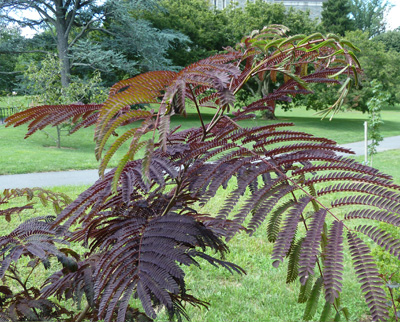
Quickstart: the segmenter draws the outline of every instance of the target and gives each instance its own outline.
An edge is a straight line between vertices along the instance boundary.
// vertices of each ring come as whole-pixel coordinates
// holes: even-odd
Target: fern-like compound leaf
[[[291,199],[275,209],[271,216],[270,216],[267,227],[267,231],[268,241],[271,242],[275,242],[280,229],[281,220],[284,213],[291,207],[295,204],[295,201]]]
[[[374,321],[385,321],[388,317],[388,311],[386,301],[386,294],[382,288],[383,284],[381,280],[378,276],[379,274],[376,265],[368,247],[365,243],[352,232],[348,232],[347,236],[349,244],[350,253],[352,257],[356,273],[357,276],[361,284],[361,289],[362,291],[371,314]]]
[[[307,279],[305,284],[300,286],[300,290],[298,298],[298,303],[306,303],[310,296],[313,285],[313,279],[314,275],[311,275],[310,278]]]
[[[327,303],[333,303],[336,298],[338,298],[340,293],[342,289],[343,261],[343,221],[334,221],[328,235],[328,242],[326,247],[326,251],[324,263],[324,278],[325,298]]]
[[[79,118],[83,122],[92,115],[97,115],[97,112],[102,108],[103,104],[72,104],[70,105],[44,105],[31,108],[25,110],[12,115],[6,119],[6,126],[19,126],[28,123],[28,131],[24,138],[26,138],[38,131],[43,129],[47,126],[55,126],[60,124],[69,120],[73,123],[78,123]]]
[[[289,213],[286,218],[283,226],[281,230],[279,231],[276,242],[275,242],[272,254],[273,263],[274,267],[278,267],[281,261],[282,262],[285,255],[289,249],[291,243],[297,228],[298,222],[299,224],[304,209],[312,199],[309,197],[302,197],[299,202],[299,203],[294,206]]]
[[[293,246],[289,255],[288,271],[287,274],[286,283],[291,283],[295,281],[297,279],[298,275],[299,266],[300,254],[302,246],[302,242],[304,241],[304,238],[300,238]]]
[[[319,300],[323,282],[323,278],[319,277],[316,281],[312,289],[309,297],[307,301],[306,307],[304,313],[303,318],[306,322],[312,320],[317,310]]]
[[[326,322],[331,321],[330,318],[329,320],[332,309],[332,304],[326,301],[323,309],[321,313],[321,315],[319,321],[322,322]]]
[[[302,247],[300,255],[299,268],[299,275],[301,284],[305,284],[305,283],[309,276],[314,274],[314,267],[316,263],[320,246],[321,238],[322,233],[325,220],[326,213],[326,209],[322,209],[313,214],[313,220],[311,224],[308,228],[306,235],[302,244]]]
[[[355,230],[364,234],[371,238],[372,240],[391,254],[399,258],[400,260],[400,240],[394,238],[388,233],[376,227],[368,225],[360,225],[355,228]]]

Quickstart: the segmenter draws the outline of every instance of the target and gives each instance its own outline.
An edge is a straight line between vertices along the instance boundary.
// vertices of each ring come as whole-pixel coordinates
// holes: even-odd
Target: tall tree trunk
[[[61,64],[61,79],[62,87],[68,87],[70,83],[70,63],[68,55],[68,42],[67,35],[65,35],[65,30],[61,27],[59,31],[57,27],[57,42],[58,54]]]
[[[56,19],[54,23],[56,29],[57,39],[57,44],[58,54],[61,64],[61,79],[62,87],[68,87],[70,83],[70,75],[71,71],[70,62],[68,55],[69,46],[68,39],[69,32],[65,15],[66,15],[65,8],[61,7],[60,5],[56,4]]]

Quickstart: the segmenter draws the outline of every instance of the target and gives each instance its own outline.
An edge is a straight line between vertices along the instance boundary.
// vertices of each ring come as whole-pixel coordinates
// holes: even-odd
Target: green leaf
[[[338,36],[335,34],[330,33],[326,36],[328,37],[326,38],[333,39],[338,42],[339,42],[340,39],[339,36]]]
[[[356,62],[359,68],[361,68],[361,65],[358,59],[355,54],[351,51],[348,51],[348,53]]]
[[[102,176],[110,160],[115,153],[122,145],[122,144],[133,136],[135,136],[138,131],[137,127],[129,130],[119,137],[111,146],[103,158],[99,168],[99,172]]]
[[[328,302],[325,302],[325,304],[319,320],[321,322],[329,321],[329,317],[331,312],[332,304]]]
[[[319,57],[317,58],[320,59],[324,59],[332,57],[336,55],[339,55],[344,53],[344,50],[342,49],[340,49],[331,54],[327,56]]]
[[[290,43],[294,46],[296,45],[292,44],[293,42],[297,40],[304,39],[306,36],[304,34],[300,34],[298,35],[297,35],[290,37],[287,39],[283,41],[278,45],[278,49],[287,44]]]
[[[146,145],[144,158],[142,160],[142,174],[143,180],[147,186],[148,185],[150,184],[150,173],[149,175],[151,161],[154,149],[154,143],[152,139],[150,139],[147,141],[147,145]]]
[[[344,67],[338,72],[332,75],[328,76],[328,77],[333,79],[334,78],[335,78],[339,76],[346,71],[349,67],[349,65],[347,65]]]
[[[361,52],[361,50],[350,42],[350,41],[343,39],[341,39],[340,42],[341,45],[345,45],[349,47],[355,51],[360,52]]]
[[[154,114],[150,111],[136,110],[131,110],[118,117],[111,123],[110,123],[108,127],[96,137],[96,155],[99,159],[106,143],[109,138],[120,125],[132,119],[137,119],[137,120],[141,119],[150,118]]]
[[[288,271],[287,276],[286,283],[290,283],[296,280],[296,279],[298,275],[298,267],[299,259],[300,255],[301,245],[304,239],[305,238],[302,238],[296,242],[290,253],[289,258]]]
[[[112,185],[112,190],[115,194],[117,192],[117,188],[119,179],[122,172],[127,162],[129,161],[130,151],[128,151],[119,162],[119,163],[115,172],[114,177],[113,176],[111,187]]]
[[[300,286],[300,291],[298,299],[298,303],[306,303],[311,293],[312,285],[313,275],[310,275],[305,284]]]
[[[264,51],[266,51],[270,48],[272,47],[276,47],[279,48],[279,44],[284,40],[280,39],[275,39],[277,40],[273,40],[267,43],[264,48]]]
[[[131,146],[127,153],[121,158],[117,166],[117,168],[112,181],[112,189],[115,193],[117,191],[117,187],[119,178],[127,162],[131,160],[133,160],[134,156],[138,150],[140,150],[146,143],[147,142],[143,142],[137,143],[139,139],[140,138],[136,138],[136,140],[132,141]]]
[[[320,33],[315,33],[305,38],[297,44],[299,46],[304,44],[310,41],[310,40],[317,39],[322,39],[324,38],[322,34]]]
[[[321,292],[323,281],[322,277],[319,277],[316,281],[313,287],[304,312],[303,319],[307,321],[311,320],[315,314],[318,306],[318,303]]]
[[[330,39],[326,40],[314,46],[313,46],[309,49],[306,51],[309,52],[314,51],[322,47],[324,47],[332,44],[336,42],[335,41],[334,39]]]
[[[343,307],[342,309],[341,307],[341,311],[342,311],[344,316],[347,322],[348,320],[349,322],[350,316],[350,315],[349,311],[347,307]]]
[[[54,210],[57,215],[63,210],[57,202],[54,202],[53,205]]]

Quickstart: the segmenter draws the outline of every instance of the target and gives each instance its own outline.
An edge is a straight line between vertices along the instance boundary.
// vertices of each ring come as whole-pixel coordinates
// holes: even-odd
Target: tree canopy
[[[386,30],[386,21],[385,19],[388,11],[392,6],[388,1],[384,0],[352,0],[350,7],[351,15],[354,21],[354,25],[356,29],[367,32],[370,37],[380,34]]]
[[[351,9],[351,5],[349,0],[329,0],[323,3],[323,8],[321,22],[326,31],[344,36],[345,32],[350,30],[354,30],[354,21],[350,18]]]
[[[0,21],[26,26],[40,30],[48,30],[51,35],[51,39],[56,46],[58,55],[62,65],[61,81],[65,88],[70,83],[71,67],[71,58],[74,53],[73,64],[81,66],[99,68],[94,57],[102,57],[103,68],[111,66],[121,69],[130,74],[155,68],[165,67],[168,61],[163,58],[164,53],[168,47],[171,40],[179,38],[177,34],[169,31],[163,32],[153,27],[147,22],[133,16],[133,10],[137,12],[156,9],[157,5],[154,1],[131,0],[123,1],[110,0],[100,3],[94,0],[41,0],[37,1],[23,0],[0,0]],[[95,32],[104,33],[109,36],[105,38],[106,42],[99,46],[87,40],[88,35]],[[134,58],[142,61],[143,68],[138,70],[134,68],[135,63],[127,61]],[[36,15],[19,17],[18,12],[32,10]],[[115,52],[116,47],[123,49],[123,51]],[[131,56],[127,58],[128,51]],[[97,36],[96,41],[100,41]],[[86,43],[82,42],[86,38]]]

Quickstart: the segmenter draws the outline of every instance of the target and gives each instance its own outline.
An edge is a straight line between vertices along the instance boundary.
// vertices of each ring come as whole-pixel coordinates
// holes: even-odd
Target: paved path
[[[394,136],[392,137],[384,138],[384,139],[379,145],[377,148],[377,152],[382,152],[388,150],[396,149],[400,149],[400,136]],[[357,154],[355,155],[365,155],[365,152],[364,141],[360,141],[362,142],[358,142],[341,145],[344,147],[348,148],[352,150]]]
[[[0,175],[0,190],[8,188],[22,188],[45,187],[72,185],[82,185],[94,183],[99,177],[97,168],[93,170],[77,170],[53,172],[47,172],[23,174],[7,175]]]
[[[33,173],[27,174],[5,175],[0,175],[0,191],[7,188],[42,187],[46,187],[68,185],[77,185],[92,184],[99,178],[97,169],[95,170],[81,170],[71,171],[53,172]],[[400,149],[400,136],[385,138],[380,144],[377,150],[380,152],[393,149]],[[357,155],[364,155],[364,142],[362,141],[343,145],[344,147],[352,149]]]

